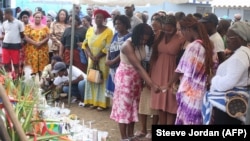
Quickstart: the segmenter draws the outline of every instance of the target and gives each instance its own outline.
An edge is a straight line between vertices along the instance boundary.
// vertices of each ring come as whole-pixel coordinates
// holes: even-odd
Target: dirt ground
[[[92,121],[92,128],[95,128],[102,131],[107,131],[109,136],[108,141],[120,141],[120,133],[118,128],[118,124],[114,121],[110,119],[111,108],[109,108],[103,111],[99,111],[95,109],[92,109],[88,107],[81,107],[76,103],[70,104],[70,106],[67,105],[67,99],[66,99],[61,100],[65,103],[65,107],[69,108],[71,110],[71,114],[75,114],[81,119],[79,120],[84,120],[85,122],[86,123],[90,121]],[[151,119],[149,116],[148,121],[148,132],[152,132],[150,131],[151,125]],[[135,124],[135,131],[138,131],[140,128],[140,124],[139,122]],[[140,141],[151,141],[148,139],[144,138],[140,138]]]

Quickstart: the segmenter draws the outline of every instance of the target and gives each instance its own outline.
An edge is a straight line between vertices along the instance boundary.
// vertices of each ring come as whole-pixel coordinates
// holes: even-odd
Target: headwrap
[[[243,39],[248,42],[250,42],[250,24],[246,22],[238,21],[239,22],[235,22],[229,29],[233,31],[237,34]]]
[[[97,14],[102,14],[105,20],[106,19],[111,17],[111,16],[107,11],[100,9],[96,9],[93,14],[94,14],[95,17]]]

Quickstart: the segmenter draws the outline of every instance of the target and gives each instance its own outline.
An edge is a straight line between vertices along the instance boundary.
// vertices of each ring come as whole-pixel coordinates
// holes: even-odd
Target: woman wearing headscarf
[[[101,71],[103,75],[103,82],[99,84],[96,84],[89,81],[87,81],[86,85],[85,94],[85,98],[84,103],[89,105],[93,108],[97,108],[97,110],[102,110],[108,107],[109,105],[109,100],[105,95],[106,86],[106,82],[108,75],[108,66],[105,65],[106,59],[107,50],[109,47],[111,43],[111,41],[113,37],[113,33],[111,29],[104,25],[103,24],[106,19],[110,17],[111,17],[107,11],[100,9],[98,9],[94,11],[95,24],[97,25],[94,27],[90,27],[87,31],[85,40],[82,45],[82,48],[86,51],[88,58],[88,67],[87,71],[95,66],[98,66]]]
[[[210,91],[206,93],[204,99],[203,110],[203,114],[204,124],[236,124],[241,125],[245,120],[245,116],[241,116],[237,118],[231,117],[226,111],[226,103],[228,98],[234,94],[226,95],[228,90],[235,92],[240,91],[244,95],[245,93],[245,98],[249,97],[249,88],[245,87],[250,84],[249,73],[250,59],[250,49],[247,45],[250,41],[250,24],[244,22],[238,21],[240,22],[236,22],[231,26],[226,34],[227,49],[229,49],[233,54],[226,60],[221,64],[219,66],[216,72],[216,75],[212,78]],[[213,110],[213,115],[212,113]]]

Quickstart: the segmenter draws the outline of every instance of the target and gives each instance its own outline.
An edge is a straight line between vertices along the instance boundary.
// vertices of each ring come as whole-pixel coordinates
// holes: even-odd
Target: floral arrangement
[[[41,95],[39,91],[39,87],[34,78],[30,77],[32,75],[29,75],[29,78],[25,77],[18,78],[14,79],[10,73],[6,73],[3,69],[0,73],[0,83],[4,88],[8,97],[11,102],[16,116],[21,125],[22,129],[26,135],[27,139],[31,141],[46,140],[60,138],[60,140],[69,140],[65,134],[59,134],[49,130],[46,126],[46,122],[41,118],[38,105],[41,105]],[[12,141],[20,141],[20,138],[10,117],[3,104],[0,98],[0,118],[4,118],[3,119],[5,125],[1,125],[0,124],[1,128],[6,128],[9,135]]]

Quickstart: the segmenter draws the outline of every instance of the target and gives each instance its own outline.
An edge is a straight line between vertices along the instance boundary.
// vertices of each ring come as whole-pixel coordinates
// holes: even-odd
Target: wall
[[[234,19],[234,14],[239,13],[242,15],[242,20],[250,20],[250,17],[247,15],[246,14],[244,18],[244,10],[250,10],[250,8],[230,8],[222,7],[224,8],[220,7],[217,7],[219,8],[214,8],[214,13],[219,17],[227,16],[231,19]]]

